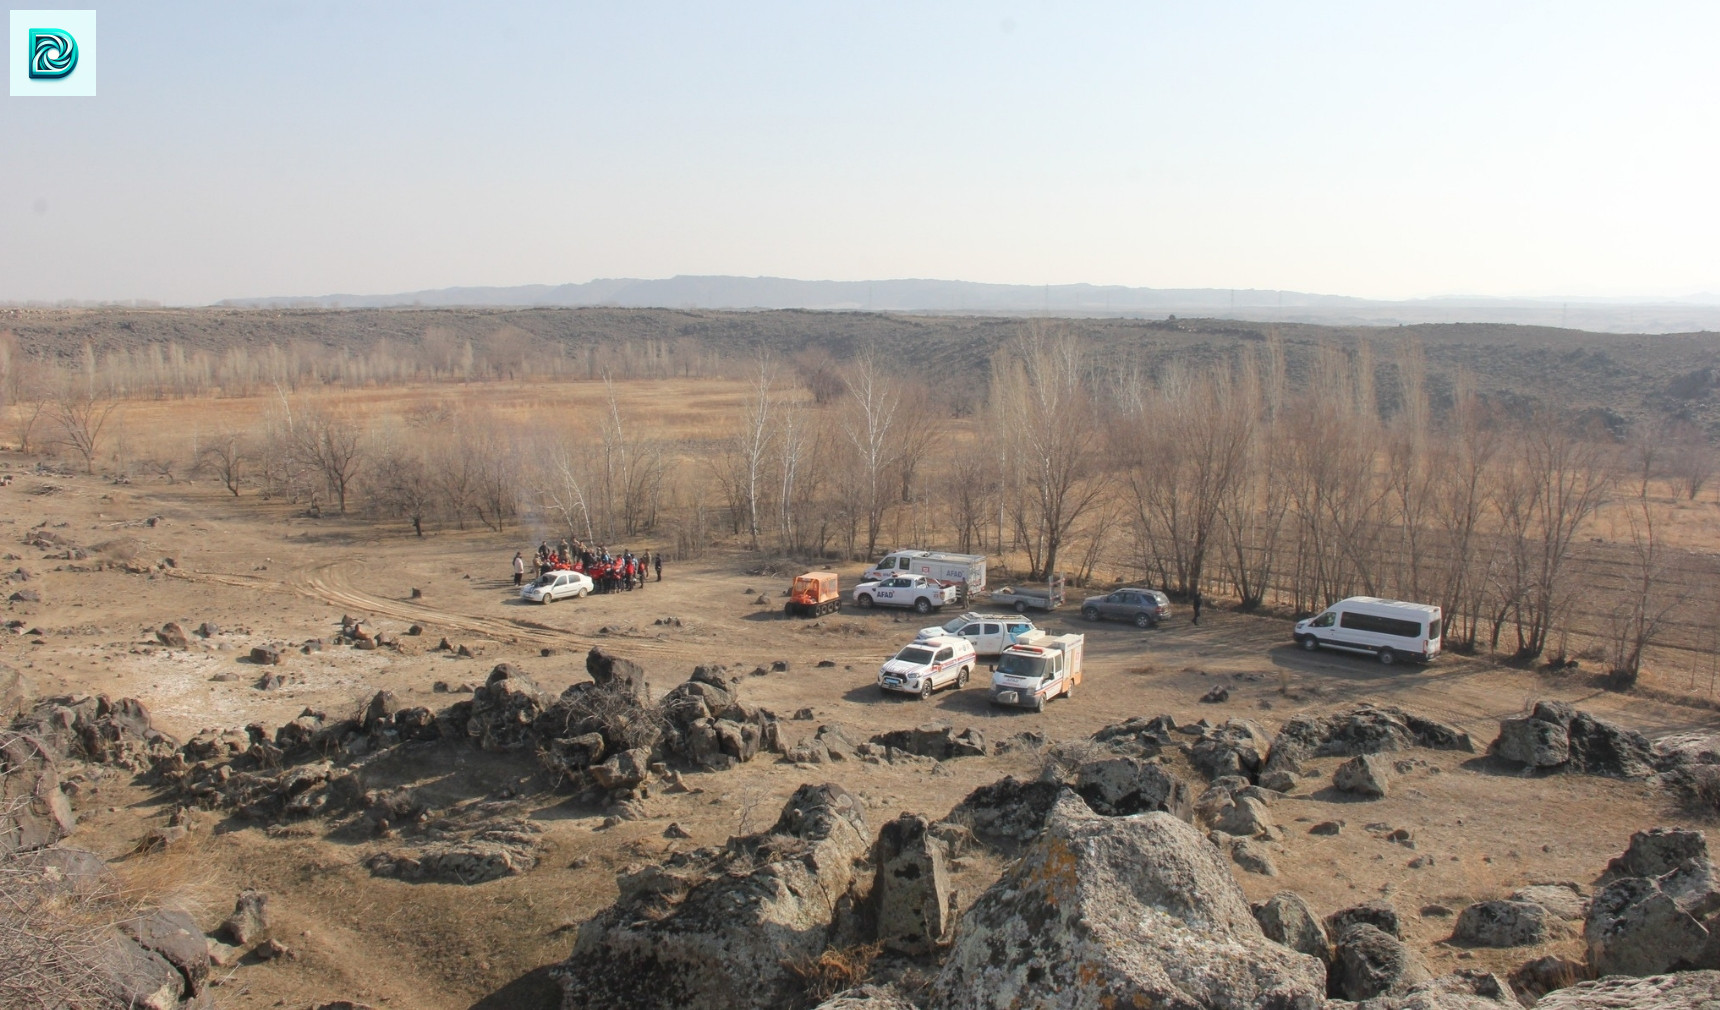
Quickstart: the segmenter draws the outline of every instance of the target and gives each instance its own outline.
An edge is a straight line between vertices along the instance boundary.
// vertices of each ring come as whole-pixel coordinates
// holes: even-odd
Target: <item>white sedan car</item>
[[[963,638],[939,636],[909,644],[881,666],[878,676],[880,690],[915,694],[927,699],[938,688],[953,686],[959,689],[967,685],[975,664],[975,654],[972,646]]]
[[[521,598],[527,602],[547,604],[554,600],[587,596],[594,588],[594,583],[586,574],[572,571],[551,571],[543,574],[533,582],[521,589]]]

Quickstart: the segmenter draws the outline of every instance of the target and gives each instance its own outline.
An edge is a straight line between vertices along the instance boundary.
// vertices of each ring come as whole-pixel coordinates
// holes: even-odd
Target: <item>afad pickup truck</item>
[[[992,704],[1028,708],[1042,712],[1046,703],[1059,695],[1071,698],[1074,687],[1082,681],[1083,671],[1084,634],[1053,636],[1041,630],[1023,636],[1001,654],[998,665],[994,669],[989,695]]]
[[[958,589],[953,585],[946,585],[919,575],[895,576],[879,581],[862,582],[853,588],[853,602],[862,609],[877,606],[911,607],[922,615],[956,602]]]

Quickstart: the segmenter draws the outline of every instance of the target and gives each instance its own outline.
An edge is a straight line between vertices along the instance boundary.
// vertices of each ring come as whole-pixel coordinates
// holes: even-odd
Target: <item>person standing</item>
[[[1203,599],[1198,589],[1193,592],[1191,603],[1192,614],[1191,623],[1198,626],[1203,603]]]
[[[517,551],[512,562],[514,577],[514,585],[517,587],[522,585],[524,572],[526,567],[522,553]]]
[[[653,558],[653,562],[655,569],[656,582],[662,582],[662,572],[663,562],[660,550]]]

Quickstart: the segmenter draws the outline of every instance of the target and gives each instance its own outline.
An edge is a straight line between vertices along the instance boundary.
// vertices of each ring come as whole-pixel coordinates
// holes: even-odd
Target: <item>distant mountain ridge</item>
[[[218,306],[252,308],[517,307],[522,306],[844,311],[1073,316],[1149,316],[1180,315],[1333,325],[1382,325],[1461,322],[1507,323],[1617,332],[1684,332],[1720,329],[1720,300],[1710,296],[1652,302],[1615,299],[1507,299],[1460,297],[1389,301],[1275,290],[1194,288],[1182,289],[1072,284],[1039,286],[922,279],[863,281],[807,281],[783,277],[681,276],[662,279],[613,278],[571,284],[494,287],[454,287],[385,295],[336,294],[316,297],[226,298]]]

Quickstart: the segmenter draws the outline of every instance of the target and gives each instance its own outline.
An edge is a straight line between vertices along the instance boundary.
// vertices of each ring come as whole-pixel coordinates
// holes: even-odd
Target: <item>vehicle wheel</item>
[[[792,603],[785,603],[783,609],[783,613],[785,617],[793,617],[795,613],[795,605]]]
[[[1036,695],[1033,706],[1033,710],[1038,713],[1042,713],[1044,711],[1045,703],[1044,695]]]
[[[921,700],[929,699],[933,691],[932,681],[929,675],[922,683],[920,694]]]
[[[553,598],[553,594],[546,592],[541,599],[541,603],[546,606],[550,604]]]
[[[1028,609],[1028,605],[1023,601],[1016,601],[1014,605],[1014,610],[1019,614],[1025,614]]]
[[[915,601],[914,608],[919,614],[927,614],[933,609],[931,602],[927,599],[922,597]]]
[[[578,597],[580,598],[584,598],[590,595],[591,589],[588,587],[583,587],[579,590]]]
[[[1083,618],[1088,621],[1095,621],[1099,620],[1099,612],[1097,608],[1093,607],[1087,607],[1082,610],[1081,614]]]
[[[1137,628],[1146,629],[1154,626],[1155,622],[1153,618],[1148,614],[1144,612],[1137,614],[1133,622]]]
[[[1300,644],[1305,651],[1312,652],[1317,651],[1319,644],[1317,637],[1310,635],[1302,638]]]
[[[1378,660],[1382,666],[1392,666],[1396,659],[1396,655],[1393,649],[1387,648],[1379,650]]]
[[[971,669],[967,667],[963,667],[959,672],[956,684],[958,690],[962,689],[966,687],[970,679]]]
[[[1072,699],[1073,693],[1073,685],[1072,683],[1067,686],[1063,692],[1063,696],[1067,699]]]
[[[873,600],[870,595],[862,594],[856,598],[856,604],[863,609],[870,609],[873,605]]]

